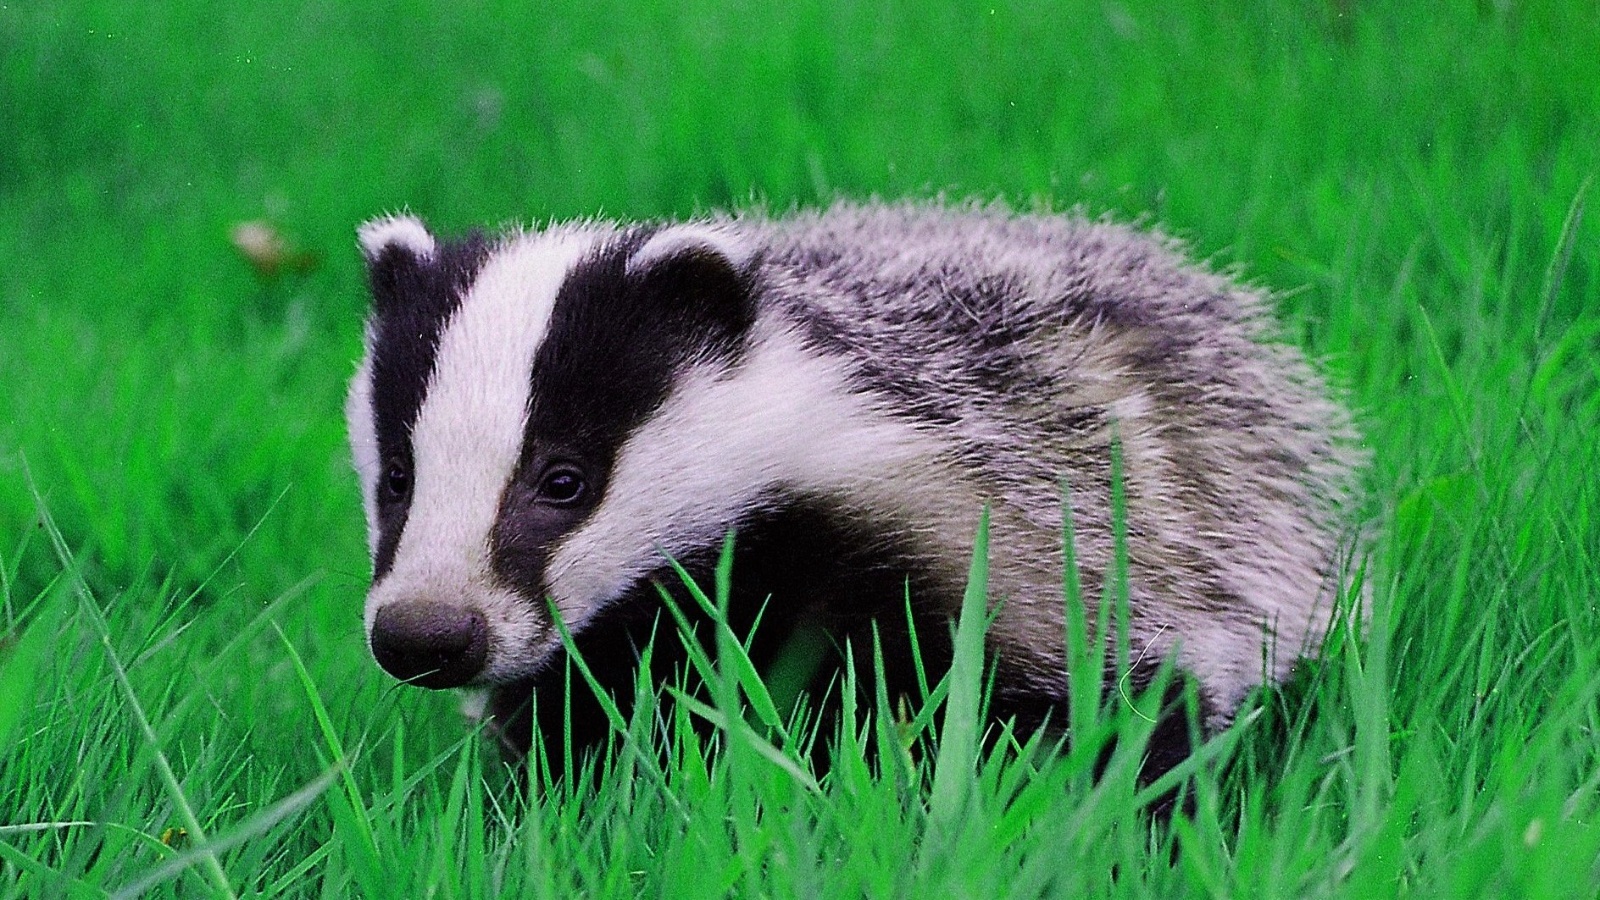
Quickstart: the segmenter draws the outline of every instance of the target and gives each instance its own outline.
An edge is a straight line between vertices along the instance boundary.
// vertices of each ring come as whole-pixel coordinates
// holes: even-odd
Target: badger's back
[[[527,687],[559,652],[543,601],[547,595],[573,631],[595,630],[651,606],[666,557],[708,560],[730,527],[758,552],[742,571],[794,619],[846,623],[897,610],[907,581],[933,617],[954,610],[980,509],[992,509],[991,591],[1001,608],[990,635],[1003,702],[1047,709],[1064,701],[1061,498],[1069,495],[1082,582],[1092,603],[1112,559],[1112,444],[1120,445],[1129,547],[1130,637],[1136,656],[1152,664],[1170,654],[1199,681],[1210,724],[1222,723],[1263,673],[1276,677],[1319,637],[1335,598],[1343,508],[1359,458],[1349,418],[1298,350],[1276,342],[1265,296],[1185,260],[1170,242],[1116,225],[1065,217],[916,205],[844,206],[786,217],[741,216],[639,229],[587,224],[480,244],[479,271],[457,281],[432,350],[445,356],[472,310],[495,304],[514,318],[515,261],[540,254],[544,323],[526,328],[526,413],[504,427],[502,474],[485,476],[491,549],[452,582],[437,559],[410,560],[395,579],[393,555],[433,553],[405,543],[368,501],[379,573],[368,610],[378,650],[384,606],[414,610],[434,599],[485,619],[489,663],[467,680]],[[512,503],[542,434],[578,419],[595,448],[594,494],[556,530],[517,526],[529,507]],[[429,260],[453,258],[412,219],[370,225],[365,246],[377,290],[389,264],[428,269]],[[384,392],[365,373],[351,391],[352,434],[368,433]],[[417,482],[484,465],[465,441],[411,474]],[[464,614],[445,624],[407,620],[395,629],[429,646],[462,636]],[[364,373],[383,357],[384,306],[381,289]],[[493,549],[506,532],[542,534],[509,558]],[[449,382],[435,358],[421,405]],[[638,315],[661,333],[612,321]]]
[[[1336,594],[1342,517],[1361,455],[1348,414],[1297,348],[1278,342],[1267,296],[1186,260],[1171,241],[1119,225],[1065,216],[1018,216],[1003,210],[902,205],[839,208],[761,224],[771,282],[819,345],[852,360],[856,385],[890,400],[884,405],[940,439],[970,488],[995,507],[997,584],[1007,607],[996,627],[996,639],[1025,646],[1029,680],[1059,681],[1059,659],[1040,646],[1060,631],[1060,507],[1063,483],[1071,497],[1083,583],[1093,601],[1110,562],[1111,442],[1120,441],[1127,503],[1134,644],[1154,659],[1178,644],[1181,662],[1200,677],[1219,720],[1261,676],[1264,632],[1275,677],[1320,638]]]

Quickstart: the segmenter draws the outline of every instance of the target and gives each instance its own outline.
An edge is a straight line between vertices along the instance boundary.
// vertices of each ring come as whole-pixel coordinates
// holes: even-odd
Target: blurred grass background
[[[1281,294],[1287,330],[1350,389],[1376,454],[1369,514],[1385,531],[1374,560],[1380,653],[1338,650],[1306,702],[1273,712],[1292,749],[1249,745],[1191,831],[1180,862],[1123,841],[1124,891],[1157,885],[1236,896],[1285,890],[1360,893],[1362,882],[1443,895],[1476,885],[1519,896],[1591,896],[1595,887],[1600,549],[1600,231],[1581,203],[1600,162],[1600,5],[1590,2],[1019,2],[991,5],[803,0],[755,9],[711,3],[291,2],[273,5],[59,1],[0,4],[0,636],[0,693],[28,699],[0,725],[0,896],[88,895],[134,881],[168,853],[154,837],[182,818],[152,766],[162,744],[210,821],[236,824],[319,775],[331,752],[294,662],[297,652],[345,743],[373,747],[353,777],[369,801],[409,763],[464,753],[449,698],[392,688],[365,656],[358,618],[367,571],[356,492],[344,453],[340,403],[358,348],[364,294],[351,229],[367,216],[408,206],[441,230],[579,216],[652,218],[757,202],[779,209],[846,196],[977,196],[1154,221]],[[343,892],[323,842],[340,829],[320,808],[274,820],[273,840],[227,862],[238,886],[255,870],[275,872],[269,892]],[[229,228],[247,219],[271,222],[309,267],[264,277],[229,245]],[[126,664],[134,691],[167,715],[154,745],[136,732],[111,659]],[[440,844],[406,883],[437,888],[475,862]],[[81,574],[105,609],[115,657],[105,651],[71,586]],[[72,554],[64,567],[41,525],[35,487]],[[216,890],[215,880],[187,874],[159,889]],[[100,825],[16,831],[17,826],[70,820]]]

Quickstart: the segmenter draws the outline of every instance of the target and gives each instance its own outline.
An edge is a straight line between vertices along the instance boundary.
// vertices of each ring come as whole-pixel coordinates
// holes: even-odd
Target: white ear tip
[[[421,220],[411,214],[399,214],[376,218],[365,223],[358,228],[358,241],[367,260],[376,260],[388,247],[397,247],[407,250],[420,259],[431,258],[436,250],[436,241]]]
[[[715,226],[683,225],[664,229],[647,240],[627,261],[627,275],[633,276],[645,271],[660,261],[683,253],[696,251],[712,253],[727,259],[735,270],[745,270],[754,255],[754,248],[739,235]]]

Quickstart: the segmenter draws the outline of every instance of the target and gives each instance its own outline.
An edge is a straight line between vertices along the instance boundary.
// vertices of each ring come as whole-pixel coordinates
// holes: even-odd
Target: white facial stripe
[[[432,257],[436,249],[435,239],[420,220],[410,215],[395,215],[374,219],[362,225],[358,230],[358,241],[364,254],[369,260],[376,259],[387,246],[394,245],[404,247],[421,259]]]
[[[489,543],[501,496],[517,464],[526,425],[532,361],[546,331],[558,291],[571,267],[600,240],[594,233],[572,230],[526,236],[489,259],[441,335],[435,368],[411,436],[414,461],[413,496],[392,569],[368,596],[366,615],[369,630],[377,610],[388,603],[420,597],[475,606],[487,616],[498,641],[513,643],[530,635],[532,610],[492,584]],[[489,675],[493,674],[497,652],[492,648]]]
[[[368,349],[351,383],[345,410],[353,464],[358,476],[367,526],[369,557],[375,557],[379,534],[376,506],[376,480],[380,474],[380,458],[376,433],[372,397],[372,366],[370,349],[372,338],[369,327],[365,343]]]
[[[676,558],[695,548],[715,545],[735,522],[734,516],[776,489],[804,492],[841,492],[868,502],[888,494],[890,484],[934,463],[940,449],[930,437],[874,408],[866,397],[848,391],[840,364],[805,351],[792,334],[774,333],[753,345],[741,366],[729,373],[704,368],[685,379],[653,418],[640,427],[620,450],[603,500],[587,522],[558,546],[547,570],[547,584],[569,627],[576,629],[617,596],[661,564],[663,552]]]

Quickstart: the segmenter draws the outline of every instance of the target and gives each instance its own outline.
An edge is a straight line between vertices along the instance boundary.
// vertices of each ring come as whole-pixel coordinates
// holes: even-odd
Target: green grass
[[[1600,891],[1600,235],[1591,183],[1600,165],[1600,10],[1588,3],[1219,2],[950,4],[795,2],[731,15],[701,0],[664,4],[332,3],[214,6],[60,1],[0,5],[0,699],[0,897],[235,896],[1290,896],[1591,897]],[[459,721],[451,697],[394,687],[365,656],[358,617],[367,569],[356,492],[342,448],[341,393],[357,352],[364,299],[351,228],[370,214],[407,205],[443,229],[591,214],[638,218],[758,201],[780,208],[841,196],[932,194],[939,191],[1150,218],[1281,294],[1287,330],[1349,388],[1375,454],[1367,516],[1378,527],[1365,632],[1336,631],[1325,656],[1205,752],[1186,783],[1194,811],[1151,829],[1126,751],[1092,780],[1095,741],[1143,722],[1123,705],[1074,722],[1091,737],[1061,754],[986,755],[970,723],[947,724],[935,751],[903,758],[877,703],[842,740],[874,763],[839,765],[819,781],[741,710],[760,690],[730,672],[704,714],[723,717],[714,752],[676,705],[667,763],[635,741],[520,813],[507,795],[505,774]],[[259,278],[228,246],[231,223],[267,217],[320,262],[309,272]],[[976,690],[971,666],[948,690]]]

